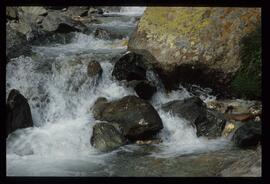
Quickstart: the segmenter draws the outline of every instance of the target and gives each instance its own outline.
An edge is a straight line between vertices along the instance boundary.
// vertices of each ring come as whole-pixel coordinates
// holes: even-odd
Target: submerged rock
[[[89,77],[93,77],[95,76],[99,77],[101,76],[103,71],[100,64],[96,61],[91,61],[88,65],[87,70],[87,74]]]
[[[93,146],[97,149],[104,152],[111,151],[118,148],[126,143],[126,139],[124,137],[116,127],[109,123],[105,122],[94,124],[93,131],[90,141],[92,146]]]
[[[235,145],[241,148],[249,148],[256,147],[259,143],[261,140],[261,122],[252,121],[248,121],[250,122],[247,122],[236,130],[232,138]]]
[[[109,102],[104,98],[99,98],[95,103],[92,109],[95,119],[118,123],[121,128],[123,135],[127,138],[133,141],[138,140],[147,139],[152,137],[158,133],[163,127],[162,121],[154,107],[146,101],[135,96],[127,96],[119,100]]]
[[[221,135],[226,123],[226,121],[222,115],[223,114],[221,114],[217,112],[206,108],[206,104],[198,97],[192,97],[182,100],[177,100],[170,102],[167,103],[162,106],[162,109],[166,112],[170,112],[176,115],[189,121],[193,127],[196,127],[197,131],[197,136],[206,136],[210,138],[221,136]]]
[[[31,112],[30,107],[27,100],[18,90],[14,89],[12,89],[9,94],[8,97],[6,106],[7,112],[6,127],[7,129],[6,136],[8,136],[8,134],[18,129],[23,128],[31,127],[33,126],[33,122]]]

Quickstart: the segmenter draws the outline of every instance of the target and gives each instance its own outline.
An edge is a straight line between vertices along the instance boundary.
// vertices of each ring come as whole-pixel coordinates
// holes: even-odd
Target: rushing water
[[[135,95],[134,90],[113,79],[111,75],[114,64],[111,59],[126,52],[127,47],[121,43],[126,39],[103,40],[95,38],[92,33],[88,35],[81,33],[75,33],[70,43],[62,44],[51,44],[44,46],[31,46],[34,53],[32,57],[19,57],[14,59],[7,65],[6,82],[6,95],[12,89],[18,89],[28,100],[30,105],[34,123],[34,127],[18,130],[7,137],[7,175],[62,176],[114,176],[121,175],[125,176],[136,175],[133,165],[139,164],[138,158],[150,163],[158,159],[179,157],[185,155],[189,155],[218,150],[228,147],[228,139],[222,138],[210,140],[203,137],[197,138],[195,129],[187,125],[185,120],[171,115],[160,110],[160,105],[175,99],[182,99],[192,96],[184,87],[167,94],[160,85],[158,92],[153,96],[151,103],[158,111],[164,125],[164,129],[160,133],[163,143],[146,147],[137,145],[128,145],[109,153],[100,153],[90,145],[90,139],[92,128],[95,123],[90,108],[98,97],[105,97],[111,100],[119,99],[127,95]],[[118,18],[122,27],[126,25],[126,29],[132,32],[136,25],[133,18],[143,13],[144,7],[124,7],[118,13],[125,21]],[[87,64],[92,60],[99,61],[103,69],[102,78],[98,81],[94,78],[87,77]],[[209,95],[202,95],[201,98],[205,101],[216,98]],[[141,164],[141,169],[145,170],[153,166]],[[144,175],[155,175],[155,172],[146,171]],[[105,24],[115,28],[115,22]],[[149,73],[148,77],[156,77]],[[128,16],[131,21],[126,21]],[[125,168],[123,164],[131,169]],[[137,172],[138,176],[143,174]]]

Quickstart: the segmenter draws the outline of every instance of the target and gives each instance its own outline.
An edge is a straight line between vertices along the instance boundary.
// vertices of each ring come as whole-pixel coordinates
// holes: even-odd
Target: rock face
[[[7,101],[7,105],[6,106],[7,110],[7,114],[6,125],[7,129],[6,136],[8,136],[8,134],[18,129],[23,128],[31,127],[34,125],[33,124],[30,107],[28,103],[26,98],[17,90],[14,89],[10,91]]]
[[[100,77],[101,76],[103,71],[100,65],[97,61],[91,61],[88,65],[87,69],[87,73],[89,77],[93,77],[96,76]]]
[[[94,124],[93,131],[90,142],[91,142],[92,147],[93,146],[97,149],[104,152],[111,151],[118,148],[126,143],[126,139],[124,137],[112,124],[104,122]]]
[[[105,121],[118,123],[124,136],[132,141],[137,140],[141,140],[145,139],[150,138],[161,130],[163,127],[162,121],[157,112],[149,103],[135,96],[127,96],[119,100],[109,102],[104,98],[99,98],[95,103],[92,110],[94,115],[95,119]]]
[[[162,108],[165,112],[170,112],[178,116],[187,120],[191,123],[192,126],[196,127],[197,131],[197,136],[206,136],[210,138],[221,136],[223,130],[225,126],[226,122],[223,116],[217,112],[206,108],[206,104],[198,97],[193,97],[182,100],[176,100],[163,105]]]
[[[11,28],[9,24],[6,27],[6,50],[7,62],[11,59],[23,55],[27,56],[28,55],[31,53],[31,49],[27,42],[26,36],[19,32]]]
[[[214,88],[222,93],[226,92],[225,86],[231,81],[235,73],[240,69],[241,63],[240,55],[241,39],[246,35],[256,29],[256,27],[261,25],[261,12],[260,8],[229,8],[189,7],[150,7],[145,10],[144,14],[140,20],[137,29],[133,34],[128,44],[128,50],[143,54],[143,50],[147,50],[155,57],[158,62],[155,66],[160,69],[160,74],[165,83],[172,83],[172,81],[186,83],[196,83],[202,86]],[[168,88],[174,87],[167,84]]]
[[[260,141],[261,139],[261,122],[260,122],[251,121],[247,122],[236,130],[234,135],[233,136],[233,140],[236,146],[240,147],[241,148],[249,148],[256,147]]]

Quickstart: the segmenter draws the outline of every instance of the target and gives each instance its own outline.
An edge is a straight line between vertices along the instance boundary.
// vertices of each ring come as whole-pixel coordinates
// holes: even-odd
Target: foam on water
[[[160,134],[163,141],[159,146],[162,150],[159,152],[152,153],[152,156],[159,157],[171,157],[189,154],[194,153],[201,153],[209,151],[213,151],[218,150],[223,148],[229,144],[229,140],[223,137],[215,139],[210,140],[205,137],[197,137],[195,128],[191,126],[189,122],[184,119],[174,116],[169,113],[159,110],[159,114],[163,122],[164,128]]]

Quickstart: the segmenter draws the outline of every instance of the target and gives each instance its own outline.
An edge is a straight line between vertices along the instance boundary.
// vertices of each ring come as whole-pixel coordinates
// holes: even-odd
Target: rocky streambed
[[[7,120],[7,176],[14,176],[203,176],[261,176],[261,102],[236,99],[218,100],[212,89],[191,85],[187,89],[180,84],[174,90],[168,90],[160,72],[153,62],[151,54],[144,55],[140,52],[128,51],[127,46],[130,36],[134,31],[145,9],[144,7],[103,7],[99,8],[87,7],[62,7],[58,10],[52,7],[25,9],[9,9],[7,27],[7,52],[8,60],[6,68]]]

